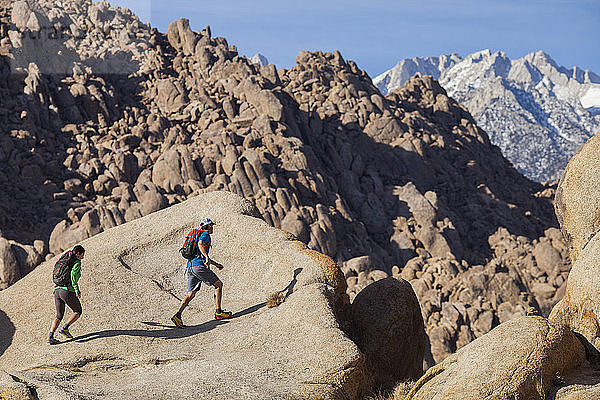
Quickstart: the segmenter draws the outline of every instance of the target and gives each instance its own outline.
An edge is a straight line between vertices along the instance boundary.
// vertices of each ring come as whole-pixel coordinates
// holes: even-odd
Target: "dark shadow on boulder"
[[[227,320],[212,320],[196,325],[188,326],[184,329],[151,322],[141,322],[148,325],[162,327],[163,329],[156,330],[136,329],[114,330],[106,330],[78,336],[62,343],[67,343],[72,341],[82,343],[97,339],[119,336],[132,336],[171,339],[177,339],[189,337],[201,333],[207,332],[219,326],[228,322]]]
[[[575,335],[582,344],[585,350],[586,358],[595,369],[600,369],[600,353],[586,338],[586,337],[579,333],[574,332]]]
[[[282,290],[282,292],[285,292],[285,296],[286,298],[292,293],[295,286],[297,282],[297,276],[302,272],[303,268],[298,268],[294,270],[294,275],[292,280],[287,287]]]
[[[4,312],[0,310],[0,357],[4,353],[7,348],[11,345],[13,336],[15,332],[15,328],[13,324],[10,320],[8,316]]]
[[[209,331],[221,325],[229,322],[229,320],[212,320],[206,322],[181,329],[174,326],[167,325],[160,323],[144,321],[142,323],[149,326],[164,328],[159,330],[140,329],[108,330],[95,332],[79,336],[61,343],[67,343],[72,341],[79,342],[87,342],[95,339],[119,336],[132,336],[171,339],[178,339],[192,336]],[[262,302],[233,314],[233,318],[244,316],[257,311],[265,306],[267,302]]]

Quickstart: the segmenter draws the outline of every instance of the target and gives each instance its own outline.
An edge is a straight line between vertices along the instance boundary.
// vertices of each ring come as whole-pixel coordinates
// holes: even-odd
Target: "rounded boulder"
[[[406,398],[412,400],[428,400],[432,399],[457,400],[528,399],[544,399],[551,390],[556,376],[563,376],[585,362],[585,350],[575,335],[565,326],[555,325],[541,317],[528,316],[505,322],[461,349],[430,369],[413,387]]]
[[[560,224],[562,233],[568,243],[572,261],[575,262],[584,246],[600,229],[600,185],[600,175],[598,171],[600,167],[600,134],[596,134],[583,145],[570,160],[562,176],[556,191],[554,206],[556,214]]]
[[[351,306],[352,333],[354,340],[366,357],[367,368],[372,377],[376,386],[384,388],[389,388],[399,381],[409,379],[415,380],[421,376],[426,340],[424,325],[418,300],[412,286],[407,281],[390,277],[374,282],[359,292]]]

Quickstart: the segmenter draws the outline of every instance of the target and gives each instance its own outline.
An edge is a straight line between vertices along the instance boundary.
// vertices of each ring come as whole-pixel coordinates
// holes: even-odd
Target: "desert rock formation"
[[[527,399],[544,399],[551,388],[556,376],[560,376],[578,366],[585,360],[585,352],[583,346],[567,327],[557,327],[540,317],[522,317],[503,324],[474,341],[429,370],[416,384],[408,395],[409,399],[421,400],[442,398],[450,400],[471,400],[520,398]]]
[[[585,144],[571,159],[561,179],[556,200],[556,209],[563,231],[568,239],[574,264],[568,278],[565,295],[553,308],[548,319],[540,317],[523,317],[506,322],[470,343],[427,371],[405,396],[405,385],[399,385],[391,399],[464,399],[550,398],[555,399],[596,399],[600,394],[600,376],[598,372],[600,341],[600,324],[597,318],[600,302],[597,266],[600,255],[600,239],[593,225],[593,218],[598,212],[598,204],[592,199],[597,193],[597,178],[595,172],[600,153],[597,134]]]
[[[417,293],[431,347],[425,354],[429,367],[504,321],[524,315],[530,307],[545,315],[563,294],[570,263],[567,248],[560,237],[551,204],[554,188],[529,181],[515,170],[472,119],[432,78],[416,78],[384,98],[356,63],[344,60],[340,53],[300,52],[295,68],[287,70],[251,63],[222,37],[213,37],[209,27],[195,33],[185,20],[173,21],[165,35],[142,23],[128,11],[88,1],[19,1],[1,9],[0,114],[5,116],[0,141],[0,284],[4,288],[29,272],[38,263],[87,238],[205,192],[228,189],[252,202],[268,224],[293,234],[312,249],[326,254],[341,266],[351,299],[371,282],[391,276],[407,279]],[[58,59],[37,50],[46,44],[71,56]],[[64,32],[59,41],[48,33]]]
[[[582,335],[598,350],[600,349],[600,322],[597,317],[600,313],[600,283],[597,272],[600,253],[600,206],[598,202],[598,171],[600,152],[600,135],[595,135],[571,159],[559,184],[555,204],[558,217],[564,234],[567,239],[574,264],[569,276],[565,296],[553,309],[550,318],[556,321],[567,325],[576,332]]]
[[[15,378],[0,373],[0,390],[18,392],[27,388],[36,390],[40,399],[192,398],[200,394],[206,398],[248,399],[283,398],[360,398],[365,382],[364,356],[340,328],[344,321],[337,316],[348,304],[344,280],[335,277],[342,274],[330,258],[316,253],[253,215],[257,212],[252,204],[229,192],[211,192],[104,232],[82,242],[87,251],[80,283],[84,310],[81,320],[71,328],[76,339],[50,347],[44,341],[54,309],[51,299],[52,286],[49,280],[54,260],[43,263],[26,277],[0,293],[0,368]],[[187,329],[176,329],[169,321],[185,292],[184,259],[175,255],[186,232],[207,214],[216,221],[211,256],[226,266],[218,274],[224,283],[224,305],[236,313],[231,321],[214,321],[212,313],[214,305],[211,290],[204,286],[183,315]],[[280,306],[271,309],[264,306],[267,295],[281,290],[288,296]]]
[[[372,371],[375,387],[392,388],[398,381],[413,380],[420,378],[423,372],[423,360],[426,343],[426,338],[421,311],[417,298],[411,286],[407,281],[390,277],[378,281],[368,286],[358,294],[350,308],[351,330],[351,337],[365,355],[368,370]]]

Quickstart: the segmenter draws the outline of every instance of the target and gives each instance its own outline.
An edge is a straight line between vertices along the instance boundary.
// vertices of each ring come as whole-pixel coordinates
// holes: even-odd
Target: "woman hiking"
[[[51,329],[48,338],[48,343],[52,345],[60,343],[54,336],[55,333],[65,313],[65,305],[69,306],[73,312],[68,320],[59,331],[59,333],[69,339],[74,338],[69,330],[70,326],[81,316],[82,308],[80,301],[81,293],[78,284],[81,274],[81,261],[84,257],[85,253],[85,249],[80,245],[76,245],[72,250],[63,254],[55,266],[53,273],[53,280],[55,284],[54,293],[54,298],[56,310],[56,315],[51,324]]]

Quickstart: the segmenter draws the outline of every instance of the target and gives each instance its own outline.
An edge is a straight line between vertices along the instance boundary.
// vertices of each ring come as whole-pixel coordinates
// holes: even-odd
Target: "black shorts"
[[[64,317],[65,307],[66,304],[71,308],[74,313],[82,314],[82,307],[78,297],[77,298],[76,293],[60,288],[56,288],[54,291],[54,297],[56,309],[56,318],[60,320]]]

